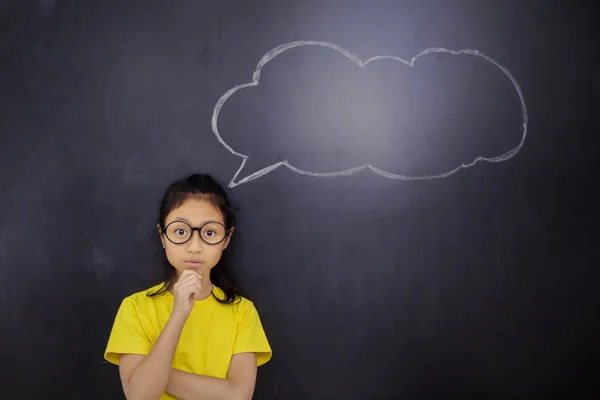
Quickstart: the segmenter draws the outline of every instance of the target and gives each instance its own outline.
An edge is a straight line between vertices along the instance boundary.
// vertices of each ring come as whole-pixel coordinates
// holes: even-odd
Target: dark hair
[[[171,211],[178,207],[188,198],[200,198],[210,201],[221,213],[224,219],[225,226],[228,230],[235,226],[235,216],[227,195],[222,186],[211,176],[207,174],[192,174],[169,185],[160,204],[158,222],[159,228],[164,228],[166,218]],[[236,279],[230,269],[230,243],[216,266],[211,269],[210,276],[212,283],[224,292],[225,298],[221,299],[212,293],[213,297],[222,304],[231,304],[242,296],[241,291],[236,283]],[[165,252],[161,254],[164,260],[165,272],[164,284],[157,292],[147,294],[150,297],[160,295],[171,289],[176,281],[175,269],[167,259]]]

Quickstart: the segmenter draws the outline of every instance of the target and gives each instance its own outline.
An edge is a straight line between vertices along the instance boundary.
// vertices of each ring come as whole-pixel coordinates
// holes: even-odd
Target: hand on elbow
[[[125,392],[126,398],[128,400],[159,400],[164,391],[157,391],[156,389],[152,390],[147,390],[150,389],[146,387],[142,387],[137,390],[129,390]]]
[[[158,395],[147,395],[149,394],[140,395],[126,396],[127,400],[159,400],[162,393]]]

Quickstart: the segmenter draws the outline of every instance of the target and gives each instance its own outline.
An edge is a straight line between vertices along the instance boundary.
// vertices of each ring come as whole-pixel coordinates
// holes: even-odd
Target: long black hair
[[[171,211],[178,207],[188,198],[201,198],[211,202],[221,213],[224,219],[225,226],[228,231],[235,226],[235,216],[226,192],[220,184],[209,174],[192,174],[169,185],[160,204],[158,220],[158,229],[164,229],[166,218]],[[210,276],[212,283],[223,291],[226,298],[222,299],[215,295],[213,290],[212,296],[222,304],[232,304],[243,295],[230,268],[230,256],[231,240],[230,244],[224,251],[217,265],[211,269]],[[177,278],[175,269],[168,260],[164,251],[162,254],[165,270],[164,285],[157,291],[146,295],[150,297],[161,295],[173,288]]]

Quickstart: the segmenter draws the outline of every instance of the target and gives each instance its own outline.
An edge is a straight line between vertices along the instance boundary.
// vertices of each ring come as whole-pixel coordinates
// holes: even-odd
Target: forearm
[[[165,392],[171,371],[174,354],[186,319],[182,316],[172,315],[169,319],[155,344],[149,353],[139,365],[134,370],[129,380],[127,398],[135,400],[156,400]]]
[[[173,396],[181,400],[196,400],[200,399],[205,400],[247,400],[242,390],[235,385],[235,383],[226,379],[200,375],[174,369],[172,369],[168,381],[166,391]]]

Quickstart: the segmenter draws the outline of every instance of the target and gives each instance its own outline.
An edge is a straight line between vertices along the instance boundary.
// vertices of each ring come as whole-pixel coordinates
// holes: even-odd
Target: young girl
[[[126,297],[118,310],[105,352],[104,358],[119,367],[121,381],[127,400],[153,399],[252,399],[258,367],[270,360],[272,352],[253,302],[240,295],[228,270],[226,250],[234,233],[234,216],[225,191],[211,176],[196,174],[169,185],[160,206],[158,230],[166,258],[167,275],[164,283]]]

